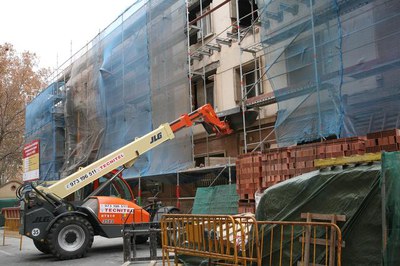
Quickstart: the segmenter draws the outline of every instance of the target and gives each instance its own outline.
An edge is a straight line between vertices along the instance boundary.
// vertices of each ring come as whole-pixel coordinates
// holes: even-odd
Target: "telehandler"
[[[134,203],[132,191],[121,175],[124,170],[132,166],[140,155],[156,147],[166,141],[174,138],[174,133],[186,127],[190,127],[195,123],[202,123],[208,132],[220,135],[230,134],[232,130],[227,123],[219,119],[211,105],[207,104],[192,112],[184,115],[170,123],[163,124],[151,132],[135,140],[123,147],[96,161],[48,187],[27,184],[19,189],[20,206],[21,216],[20,233],[32,239],[36,247],[44,253],[51,253],[59,259],[72,259],[79,258],[85,255],[91,246],[95,235],[99,235],[110,238],[122,237],[121,231],[124,225],[134,223],[136,228],[149,228],[157,215],[151,214],[140,206]],[[66,201],[66,197],[90,184],[94,187],[97,181],[97,188],[80,203]],[[120,197],[108,196],[102,196],[101,194],[105,187],[112,187],[117,191]],[[158,214],[173,211],[173,207],[166,210],[161,208]],[[107,181],[98,186],[98,182],[101,177],[106,177]]]

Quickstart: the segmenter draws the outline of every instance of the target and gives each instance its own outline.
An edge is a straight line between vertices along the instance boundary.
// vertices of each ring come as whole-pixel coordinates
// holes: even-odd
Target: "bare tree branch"
[[[27,52],[20,54],[15,51],[12,45],[7,43],[0,46],[0,186],[7,180],[21,174],[22,152],[24,137],[26,102],[26,95],[32,95],[45,86],[45,79],[47,78],[48,70],[42,69],[36,70],[37,64],[37,59],[34,54]]]

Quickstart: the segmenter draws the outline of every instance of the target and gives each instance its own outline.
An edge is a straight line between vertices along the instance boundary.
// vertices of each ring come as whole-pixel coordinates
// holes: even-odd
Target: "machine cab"
[[[123,179],[121,174],[120,174],[94,196],[90,196],[82,205],[82,207],[89,209],[92,213],[96,215],[101,224],[111,224],[138,223],[146,223],[150,221],[150,217],[149,213],[136,204],[130,187],[127,182]],[[103,184],[112,178],[118,171],[114,170],[113,171],[96,180],[90,185],[86,186],[84,193],[85,197],[86,198]]]
[[[97,196],[107,196],[124,199],[128,201],[135,202],[134,196],[132,191],[128,183],[123,179],[122,174],[118,174],[117,177],[112,180],[110,184],[109,184],[104,188],[98,192]],[[81,198],[83,199],[87,197],[94,191],[100,187],[103,184],[112,178],[117,171],[118,170],[114,170],[109,173],[96,180],[82,189],[83,190]]]

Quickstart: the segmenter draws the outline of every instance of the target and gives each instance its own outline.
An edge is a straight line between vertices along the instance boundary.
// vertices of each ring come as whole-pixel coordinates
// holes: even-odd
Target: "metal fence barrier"
[[[332,223],[312,222],[302,222],[256,221],[254,217],[246,216],[212,215],[172,215],[164,215],[161,221],[163,264],[170,265],[170,253],[174,254],[174,265],[178,264],[180,255],[185,255],[204,258],[208,259],[209,264],[226,265],[298,265],[305,266],[312,265],[341,266],[341,249],[342,245],[341,232],[338,226]]]
[[[20,218],[20,208],[18,207],[5,207],[7,208],[2,208],[2,210],[1,211],[4,217],[5,221],[3,233],[3,247],[5,244],[5,238],[8,237],[19,238],[20,240],[20,246],[19,248],[21,251],[22,247],[22,235],[19,234]]]
[[[144,259],[153,260],[157,260],[157,233],[161,230],[155,228],[141,229],[137,229],[126,227],[124,227],[122,231],[123,237],[123,259],[124,263],[127,262],[132,262],[138,260],[137,256],[136,247],[136,234],[145,233],[149,235],[149,257]]]

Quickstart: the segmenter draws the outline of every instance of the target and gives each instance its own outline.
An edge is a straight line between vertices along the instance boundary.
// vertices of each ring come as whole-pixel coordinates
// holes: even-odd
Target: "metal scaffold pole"
[[[240,20],[239,5],[239,0],[236,0],[236,9],[237,17],[236,21],[237,31],[238,44],[239,58],[239,64],[240,78],[241,98],[242,117],[243,121],[243,132],[244,148],[244,152],[247,153],[247,139],[246,124],[245,113],[246,109],[245,100],[247,99],[247,95],[244,91],[243,70],[242,61],[241,38]]]
[[[194,109],[193,103],[192,86],[192,79],[193,75],[191,69],[191,61],[190,40],[190,35],[189,6],[189,0],[185,0],[186,8],[186,22],[187,42],[187,56],[188,70],[189,90],[189,101],[190,111],[191,113]],[[192,149],[191,150],[192,162],[194,162],[194,143],[193,130],[194,129],[190,128],[191,147]]]
[[[322,129],[322,120],[321,116],[320,97],[320,82],[318,68],[318,60],[317,62],[318,57],[316,45],[315,29],[314,18],[313,4],[313,0],[310,0],[310,11],[312,31],[313,51],[314,55],[313,56],[314,70],[316,86],[317,97],[317,101],[318,121],[318,135],[323,138]]]

